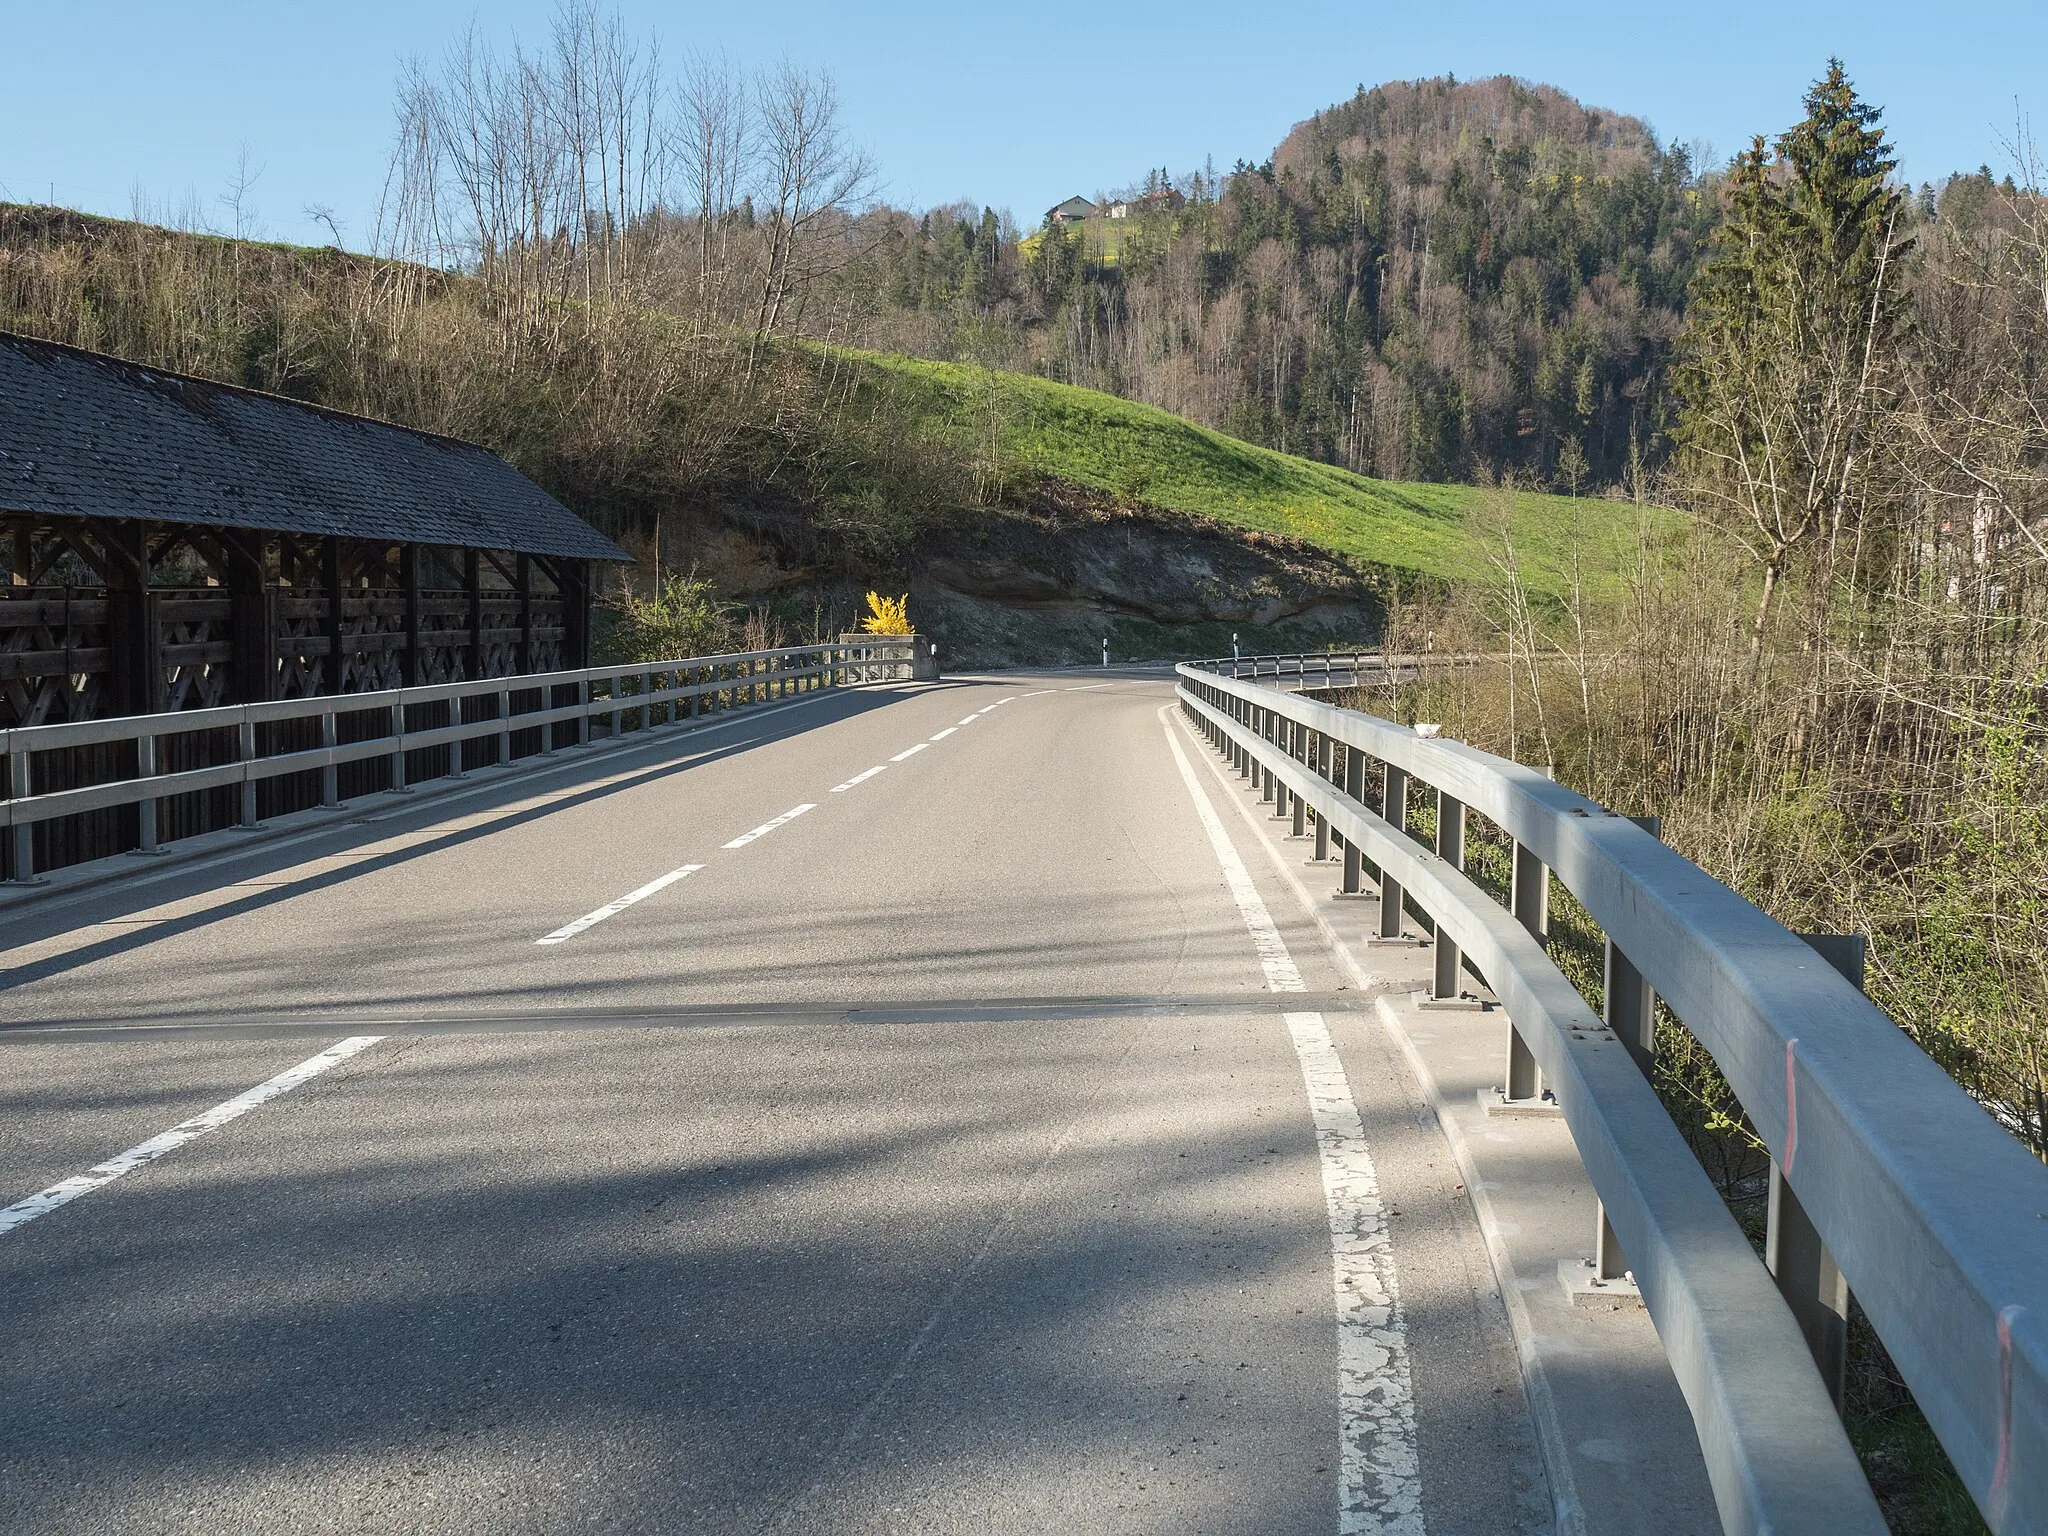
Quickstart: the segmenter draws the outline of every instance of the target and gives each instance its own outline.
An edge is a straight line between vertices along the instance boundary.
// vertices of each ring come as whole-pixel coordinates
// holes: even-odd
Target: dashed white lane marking
[[[973,723],[978,719],[981,712],[977,712],[966,717],[956,723],[956,726],[964,726],[968,724]]]
[[[1112,686],[1111,683],[1105,682],[1092,685],[1087,685],[1068,688],[1063,691],[1091,691]]]
[[[671,871],[609,903],[536,940],[536,945],[553,945],[567,941],[599,923],[696,872],[705,867],[700,864],[689,864]]]
[[[936,743],[943,740],[956,732],[958,725],[944,729],[930,737],[928,741]]]
[[[815,803],[803,803],[722,845],[726,849],[742,848],[815,808]]]
[[[839,793],[847,791],[886,770],[887,764],[873,766],[840,784],[832,787],[831,793]]]
[[[1026,698],[1040,696],[1061,690],[1055,689],[1043,689],[1016,696],[1018,698]],[[1009,702],[1007,700],[999,702]]]
[[[1422,1536],[1424,1532],[1411,1372],[1394,1260],[1376,1174],[1354,1098],[1322,1014],[1306,1012],[1284,1015],[1304,1078],[1318,1145],[1332,1245],[1339,1362],[1339,1536]],[[1256,949],[1271,992],[1304,992],[1305,984],[1246,868],[1197,779],[1171,725],[1162,717],[1169,745]]]
[[[916,754],[926,749],[929,743],[921,742],[900,753],[895,755],[889,760],[893,763],[899,763]]]
[[[273,1078],[102,1163],[5,1208],[0,1210],[0,1236],[5,1234],[168,1154],[186,1143],[237,1118],[265,1102],[284,1093],[378,1042],[383,1036],[369,1035],[346,1038]]]

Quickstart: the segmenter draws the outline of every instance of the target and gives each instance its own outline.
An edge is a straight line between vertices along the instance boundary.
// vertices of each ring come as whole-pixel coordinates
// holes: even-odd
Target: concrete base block
[[[1630,1276],[1604,1280],[1597,1278],[1592,1260],[1560,1260],[1558,1266],[1558,1277],[1569,1304],[1581,1308],[1618,1310],[1622,1308],[1641,1309],[1644,1305],[1640,1290]]]
[[[1510,1100],[1499,1086],[1479,1089],[1477,1096],[1480,1107],[1490,1117],[1551,1119],[1562,1117],[1561,1105],[1552,1097]]]
[[[1414,994],[1414,1006],[1420,1010],[1482,1012],[1493,1006],[1485,1000],[1465,994],[1448,998],[1437,998],[1425,991]]]

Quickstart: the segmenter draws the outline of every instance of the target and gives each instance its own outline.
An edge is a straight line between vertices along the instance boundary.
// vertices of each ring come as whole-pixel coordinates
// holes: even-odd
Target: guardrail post
[[[449,741],[449,770],[448,777],[458,779],[466,778],[463,750],[463,740],[459,736]],[[447,725],[451,728],[461,728],[465,723],[463,697],[458,694],[451,694],[448,700],[448,714]]]
[[[1460,871],[1464,868],[1465,808],[1462,802],[1439,789],[1436,796],[1437,804],[1436,853],[1453,871]],[[1434,936],[1434,969],[1431,998],[1436,1001],[1456,1001],[1462,994],[1462,956],[1459,946],[1439,919]]]
[[[1272,740],[1277,750],[1292,757],[1292,721],[1276,710],[1272,712]],[[1273,788],[1274,820],[1285,820],[1288,816],[1291,796],[1280,776],[1269,769],[1269,778]]]
[[[1547,932],[1549,870],[1534,853],[1518,841],[1514,844],[1511,907],[1516,919],[1541,943]],[[1510,1019],[1505,1097],[1511,1103],[1540,1101],[1543,1096],[1542,1077],[1533,1053]]]
[[[323,708],[321,718],[322,746],[330,756],[321,771],[322,806],[335,807],[341,803],[338,791],[338,768],[331,755],[338,744],[338,716],[330,701]]]
[[[1311,751],[1306,728],[1298,722],[1290,722],[1290,756],[1298,761],[1307,762]],[[1290,795],[1291,815],[1290,835],[1297,840],[1307,837],[1306,816],[1306,807],[1300,795]]]
[[[154,798],[146,798],[138,802],[139,853],[154,854],[160,852],[158,828],[158,801]],[[137,738],[138,779],[153,778],[157,772],[157,740],[155,734],[146,730]]]
[[[1604,1020],[1622,1042],[1647,1078],[1653,1075],[1655,1051],[1655,997],[1642,974],[1610,939],[1605,942],[1604,987]],[[1661,836],[1661,817],[1645,816],[1629,818],[1654,837]]]
[[[1356,897],[1361,894],[1362,860],[1361,850],[1347,836],[1344,840],[1344,854],[1342,880],[1339,896]],[[1364,793],[1364,754],[1354,747],[1347,744],[1345,750],[1344,791],[1352,800],[1362,802]]]
[[[510,690],[501,688],[498,693],[498,766],[508,769],[512,761]]]
[[[1311,766],[1318,777],[1328,782],[1332,779],[1334,749],[1332,739],[1323,733],[1317,732],[1312,735],[1311,750],[1314,760]],[[1314,861],[1319,864],[1327,862],[1330,857],[1330,828],[1326,818],[1318,813],[1316,817]]]
[[[33,824],[21,821],[12,827],[13,883],[30,884],[38,883],[34,873]],[[12,798],[23,799],[32,794],[31,753],[26,747],[15,747],[10,743],[9,758],[9,793]]]
[[[1255,779],[1261,803],[1270,803],[1274,798],[1274,780],[1263,753],[1255,753],[1253,759]],[[1270,743],[1273,736],[1273,712],[1262,706],[1254,706],[1254,729],[1260,743]]]
[[[1380,906],[1377,938],[1384,942],[1397,942],[1402,938],[1404,892],[1389,866],[1382,866],[1380,881]],[[1398,833],[1406,832],[1406,801],[1409,778],[1407,772],[1388,762],[1383,771],[1382,818]]]
[[[1771,1161],[1765,1261],[1808,1343],[1823,1380],[1838,1409],[1842,1406],[1846,1363],[1846,1335],[1850,1296],[1846,1280],[1775,1159]],[[1867,944],[1864,935],[1800,934],[1819,955],[1862,991]]]
[[[259,825],[257,817],[257,782],[252,772],[256,759],[256,727],[245,711],[238,727],[238,760],[243,766],[245,775],[240,786],[240,827],[253,829]]]
[[[395,746],[389,756],[392,791],[399,793],[408,792],[404,758],[405,706],[402,701],[390,705],[391,732]]]

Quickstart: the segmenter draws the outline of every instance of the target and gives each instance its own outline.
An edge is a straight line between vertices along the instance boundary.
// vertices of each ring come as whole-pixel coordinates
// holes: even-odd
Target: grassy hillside
[[[1002,464],[1054,475],[1123,496],[1257,530],[1305,539],[1355,561],[1452,581],[1482,573],[1501,543],[1496,531],[1507,506],[1505,495],[1458,486],[1380,481],[1242,442],[1150,406],[1028,375],[869,353],[870,364],[886,374],[930,390],[934,422],[956,438],[985,440],[991,416],[1001,419]],[[1638,542],[1639,512],[1633,503],[1524,493],[1515,495],[1511,531],[1531,590],[1558,597],[1568,591],[1575,545],[1589,597],[1614,596]],[[1662,527],[1669,515],[1651,511],[1652,529]]]

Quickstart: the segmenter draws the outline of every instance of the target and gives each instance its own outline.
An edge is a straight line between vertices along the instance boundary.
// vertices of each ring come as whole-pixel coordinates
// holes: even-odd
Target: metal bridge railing
[[[1439,993],[1462,953],[1507,1011],[1508,1092],[1553,1091],[1693,1414],[1724,1525],[1729,1532],[1880,1532],[1886,1529],[1837,1417],[1840,1327],[1853,1291],[1994,1532],[2048,1531],[2048,1170],[1976,1104],[1823,953],[1659,842],[1653,832],[1514,762],[1272,686],[1299,658],[1265,658],[1255,683],[1248,658],[1179,666],[1181,706],[1216,748],[1282,804],[1299,804],[1345,844],[1345,887],[1357,890],[1363,858],[1380,868],[1382,931],[1413,901],[1435,924]],[[1773,1157],[1769,1270],[1734,1221],[1648,1082],[1654,992],[1716,1060]],[[1548,957],[1542,940],[1546,884],[1554,874],[1585,907],[1608,939],[1608,1019],[1596,1016]],[[1514,893],[1504,909],[1462,873],[1466,808],[1514,839]],[[1405,827],[1409,779],[1435,791],[1438,846],[1427,847]]]
[[[912,640],[906,637],[662,661],[27,727],[0,732],[10,794],[0,804],[12,884],[37,879],[34,832],[37,826],[133,806],[136,824],[122,838],[134,851],[155,852],[168,840],[210,826],[163,828],[160,808],[209,791],[239,791],[231,825],[258,825],[258,786],[299,779],[310,805],[339,806],[350,795],[407,788],[425,778],[462,777],[470,769],[548,755],[561,748],[693,723],[705,715],[796,696],[816,689],[909,678]],[[36,789],[75,748],[113,748],[111,771],[102,763],[84,784]],[[229,760],[165,769],[165,744],[209,737],[233,740]]]

